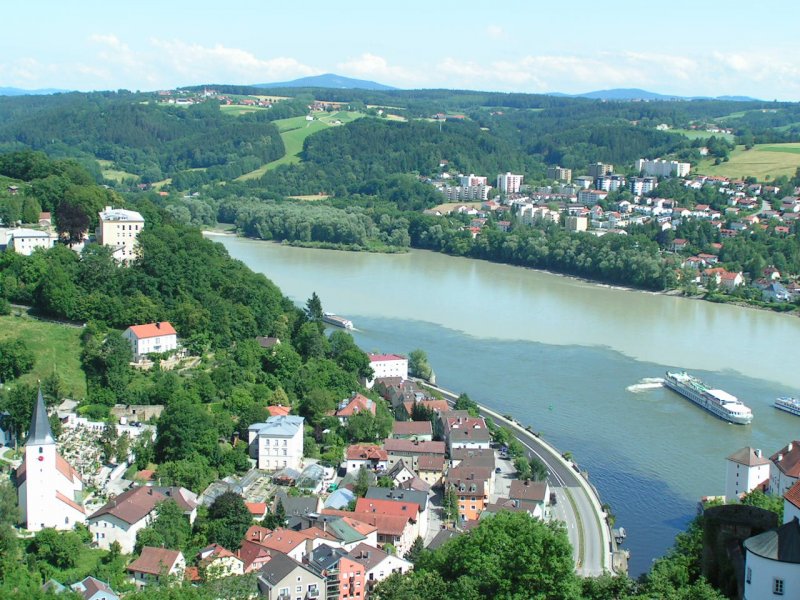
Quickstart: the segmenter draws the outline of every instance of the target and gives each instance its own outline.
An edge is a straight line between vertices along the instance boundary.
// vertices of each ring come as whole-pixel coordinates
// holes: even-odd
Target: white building
[[[796,518],[800,519],[800,483],[797,483],[784,494],[784,504],[783,523],[787,523]]]
[[[370,365],[373,371],[373,376],[365,382],[365,386],[369,389],[373,386],[376,379],[383,378],[395,378],[408,379],[408,359],[404,356],[393,354],[375,354],[369,353]]]
[[[7,233],[8,238],[7,245],[8,249],[23,255],[30,256],[36,248],[47,249],[52,248],[54,244],[54,239],[49,232],[24,228],[11,229]]]
[[[186,566],[185,558],[180,551],[154,547],[144,546],[139,557],[126,567],[134,584],[139,588],[151,583],[162,583],[162,578],[166,576],[167,580],[162,584],[177,583],[182,582]]]
[[[138,362],[142,358],[151,353],[161,353],[173,351],[177,349],[177,333],[172,325],[168,322],[157,322],[148,324],[138,325],[128,327],[122,334],[131,344],[134,361]]]
[[[775,529],[765,532],[745,540],[745,577],[743,599],[748,600],[773,600],[777,597],[792,598],[800,598],[800,522],[795,518]]]
[[[632,194],[639,196],[646,194],[654,190],[657,185],[657,179],[653,177],[633,177],[629,179],[629,188]]]
[[[770,461],[762,455],[762,450],[749,447],[744,447],[727,457],[725,496],[727,500],[737,500],[741,495],[751,491],[769,479],[770,469]]]
[[[167,497],[150,487],[134,487],[111,499],[88,518],[88,525],[93,541],[99,548],[108,550],[113,542],[119,542],[123,553],[133,553],[138,532],[152,522],[156,515],[156,507],[158,503],[167,500]]]
[[[120,209],[115,209],[110,206],[106,206],[104,211],[99,213],[99,222],[96,232],[96,238],[99,244],[113,248],[113,257],[121,263],[129,263],[135,259],[138,236],[144,225],[144,219],[141,214],[135,211]]]
[[[497,177],[497,187],[500,193],[504,195],[519,193],[524,177],[523,175],[518,175],[508,172],[504,174],[499,174]]]
[[[84,523],[86,519],[85,510],[79,500],[83,487],[83,483],[78,473],[57,451],[57,445],[51,429],[42,395],[40,389],[33,410],[28,438],[25,444],[25,459],[16,472],[19,504],[26,527],[29,531],[38,531],[45,528],[54,528],[60,530],[71,530],[76,523]]]
[[[647,176],[664,177],[684,177],[688,176],[691,168],[691,164],[677,161],[668,161],[660,159],[653,160],[647,159],[638,159],[635,164],[636,170],[640,173]]]
[[[777,496],[782,496],[797,482],[800,477],[800,443],[796,441],[792,441],[779,451],[772,455],[770,459],[769,494]]]
[[[259,469],[275,471],[286,468],[301,470],[303,454],[303,417],[288,415],[270,417],[265,423],[254,423],[248,427],[248,440],[251,457],[257,460],[257,465]]]

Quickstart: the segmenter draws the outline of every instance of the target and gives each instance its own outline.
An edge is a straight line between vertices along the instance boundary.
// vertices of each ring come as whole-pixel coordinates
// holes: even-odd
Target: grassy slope
[[[101,168],[101,172],[104,178],[111,181],[121,182],[125,179],[133,179],[138,180],[139,176],[138,175],[120,170],[113,169],[113,161],[98,159],[97,161]]]
[[[335,125],[336,121],[346,124],[364,116],[362,113],[345,111],[330,113],[325,113],[320,116],[316,114],[314,121],[307,121],[305,116],[296,117],[275,121],[286,149],[286,154],[281,158],[264,165],[258,169],[240,176],[237,180],[247,180],[261,177],[268,171],[285,164],[294,164],[300,162],[299,154],[301,153],[305,139],[314,133]]]
[[[37,379],[42,379],[55,370],[63,380],[66,390],[76,399],[84,399],[86,392],[85,378],[80,365],[80,336],[83,329],[65,325],[37,320],[24,315],[0,317],[0,340],[11,338],[22,338],[36,358],[33,371],[21,377],[19,381],[36,385]]]
[[[692,140],[699,139],[707,139],[711,137],[721,138],[731,142],[734,142],[734,135],[727,133],[713,133],[701,130],[679,129],[671,129],[667,132],[680,134]]]
[[[793,176],[796,170],[800,165],[800,143],[787,143],[785,144],[761,144],[748,151],[742,146],[738,146],[730,155],[730,161],[715,166],[712,160],[705,160],[698,164],[697,173],[735,178],[752,176],[761,181],[774,178],[781,175]]]

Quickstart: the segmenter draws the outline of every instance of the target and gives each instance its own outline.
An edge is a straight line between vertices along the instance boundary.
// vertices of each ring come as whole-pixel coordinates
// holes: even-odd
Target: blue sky
[[[4,3],[4,32],[0,39],[0,85],[30,89],[48,87],[85,90],[112,89],[150,90],[205,83],[245,84],[287,80],[327,72],[374,80],[403,88],[451,88],[530,92],[579,92],[618,87],[638,87],[658,92],[685,95],[748,95],[766,99],[800,100],[800,37],[796,33],[795,0],[727,1],[702,0],[655,3],[625,0],[603,2],[536,0],[367,2],[360,0],[340,2],[249,0],[208,1],[142,0],[135,2],[80,0],[76,2],[31,0]]]

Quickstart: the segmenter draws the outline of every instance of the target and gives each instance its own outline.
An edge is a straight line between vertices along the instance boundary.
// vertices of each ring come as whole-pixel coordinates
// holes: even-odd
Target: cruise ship
[[[324,312],[322,318],[323,322],[349,330],[353,330],[354,326],[351,320],[344,318],[328,312]]]
[[[775,400],[774,406],[779,409],[785,411],[797,416],[800,416],[800,399],[791,397],[780,397]]]
[[[722,390],[709,388],[700,380],[684,372],[667,372],[664,383],[668,387],[720,418],[729,422],[737,424],[750,424],[753,417],[751,409],[745,405],[734,396]]]

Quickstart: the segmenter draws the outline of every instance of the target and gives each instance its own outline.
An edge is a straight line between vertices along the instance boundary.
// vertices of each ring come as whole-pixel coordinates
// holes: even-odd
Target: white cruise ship
[[[790,413],[797,416],[800,416],[800,399],[792,397],[779,397],[774,401],[774,406],[779,409]]]
[[[700,380],[684,372],[667,372],[664,383],[668,387],[715,415],[722,419],[735,424],[748,424],[752,422],[753,416],[751,409],[745,405],[736,397],[722,390],[710,388]]]

